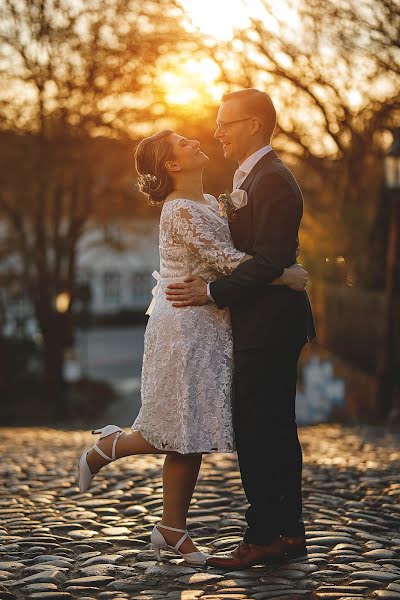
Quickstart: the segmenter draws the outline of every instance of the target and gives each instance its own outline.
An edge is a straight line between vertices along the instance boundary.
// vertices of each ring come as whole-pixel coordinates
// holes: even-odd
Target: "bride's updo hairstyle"
[[[149,202],[154,205],[161,204],[164,200],[174,189],[174,183],[172,178],[165,166],[166,161],[173,159],[173,147],[168,137],[174,132],[170,130],[164,130],[142,140],[137,146],[135,152],[135,166],[138,173],[138,186],[140,191],[147,195]]]

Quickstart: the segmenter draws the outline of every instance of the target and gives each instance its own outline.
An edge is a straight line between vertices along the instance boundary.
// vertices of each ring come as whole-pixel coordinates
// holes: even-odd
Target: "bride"
[[[159,237],[160,273],[154,273],[157,281],[146,330],[142,375],[142,406],[129,434],[112,424],[92,432],[100,435],[96,444],[82,455],[79,462],[79,486],[81,493],[88,489],[95,474],[105,465],[119,458],[140,454],[166,454],[163,469],[163,516],[151,533],[151,542],[158,560],[163,547],[171,547],[189,563],[204,564],[209,556],[198,550],[186,531],[186,518],[200,467],[203,453],[235,451],[231,410],[233,351],[229,309],[220,309],[213,303],[176,309],[165,297],[165,288],[170,282],[182,281],[190,275],[198,275],[208,282],[230,273],[242,262],[253,258],[233,247],[227,218],[220,216],[218,200],[202,191],[202,173],[209,159],[201,150],[198,141],[187,139],[169,129],[142,140],[136,148],[135,159],[139,186],[153,204],[162,205]],[[273,285],[288,285],[295,289],[304,288],[304,269],[293,264]]]

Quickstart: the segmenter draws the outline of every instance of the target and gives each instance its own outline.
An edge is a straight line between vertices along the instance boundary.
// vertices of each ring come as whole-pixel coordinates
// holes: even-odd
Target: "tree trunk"
[[[68,416],[68,405],[67,400],[66,387],[63,375],[64,359],[64,352],[66,347],[70,346],[71,338],[71,317],[70,313],[58,313],[47,302],[45,307],[42,306],[40,311],[37,311],[37,316],[40,326],[43,338],[44,380],[44,392],[42,405],[38,409],[42,418],[49,421],[55,420],[62,421]]]
[[[44,364],[44,403],[43,408],[47,408],[49,420],[58,419],[64,419],[66,410],[65,403],[65,387],[63,377],[63,371],[64,351],[58,331],[54,323],[43,336]],[[53,313],[53,321],[55,322],[58,315]]]

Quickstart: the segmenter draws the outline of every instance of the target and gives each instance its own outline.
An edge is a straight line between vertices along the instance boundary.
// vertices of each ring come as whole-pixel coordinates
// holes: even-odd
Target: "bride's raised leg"
[[[157,449],[144,439],[140,431],[132,431],[129,433],[122,433],[119,437],[116,443],[115,450],[116,459],[128,456],[140,454],[164,454],[165,451]],[[86,457],[87,463],[92,474],[95,474],[104,466],[110,462],[95,450],[91,448]],[[106,456],[111,457],[114,440],[118,433],[113,433],[99,440],[96,445]]]

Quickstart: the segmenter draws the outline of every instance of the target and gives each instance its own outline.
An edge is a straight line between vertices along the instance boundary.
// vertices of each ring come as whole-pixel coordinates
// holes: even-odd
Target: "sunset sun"
[[[180,107],[181,111],[185,107],[197,110],[208,104],[218,102],[225,90],[223,85],[217,82],[219,74],[219,68],[213,60],[204,57],[202,58],[191,58],[187,60],[166,68],[160,77],[160,82],[165,94],[165,98],[169,105]],[[181,0],[182,5],[192,26],[216,41],[227,41],[233,37],[236,28],[244,28],[249,25],[249,8],[245,0],[223,0],[219,1],[211,0],[203,0],[199,2],[195,0]]]
[[[296,32],[301,27],[297,10],[290,4],[290,0],[271,0],[267,3],[263,0],[201,0],[180,0],[182,6],[188,19],[187,27],[209,37],[210,45],[221,43],[235,41],[240,34],[240,30],[245,30],[251,28],[251,19],[260,19],[269,30],[279,35],[281,31],[280,27],[283,22]],[[178,108],[180,112],[195,112],[209,105],[218,103],[221,97],[226,90],[226,86],[219,81],[220,71],[216,63],[211,59],[203,56],[190,58],[173,65],[166,63],[159,80],[162,88],[164,97],[168,105]],[[235,63],[230,60],[225,63],[225,67],[235,70]]]
[[[200,59],[189,59],[164,71],[160,77],[160,81],[165,93],[166,100],[169,104],[181,106],[187,105],[196,106],[212,102],[218,101],[222,93],[221,86],[216,83],[219,73],[219,68],[211,59],[205,58]]]

